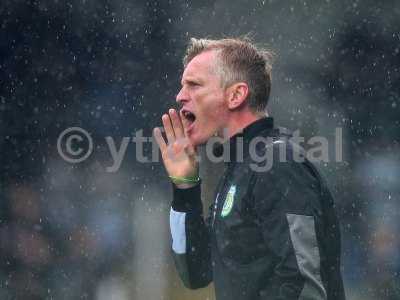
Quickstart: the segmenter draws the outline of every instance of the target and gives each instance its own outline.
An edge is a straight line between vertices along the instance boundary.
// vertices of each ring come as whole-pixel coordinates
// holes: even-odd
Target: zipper
[[[216,197],[213,210],[213,216],[211,228],[212,227],[213,229],[215,221],[216,217],[217,210],[219,197],[220,193],[219,191],[216,196]]]

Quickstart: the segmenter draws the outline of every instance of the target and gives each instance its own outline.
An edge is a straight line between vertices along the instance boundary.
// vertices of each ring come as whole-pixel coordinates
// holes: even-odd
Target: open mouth
[[[187,110],[182,110],[182,114],[185,119],[189,124],[190,125],[195,122],[196,118],[195,114]]]

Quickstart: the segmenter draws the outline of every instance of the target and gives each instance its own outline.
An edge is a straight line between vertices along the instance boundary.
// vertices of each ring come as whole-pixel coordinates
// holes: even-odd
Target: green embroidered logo
[[[221,215],[222,217],[226,217],[231,211],[233,206],[235,193],[236,193],[236,186],[232,185],[234,186],[231,186],[227,194],[222,210]]]

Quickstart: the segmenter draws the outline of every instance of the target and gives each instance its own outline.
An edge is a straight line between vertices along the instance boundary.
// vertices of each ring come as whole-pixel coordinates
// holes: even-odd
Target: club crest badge
[[[236,191],[236,186],[232,185],[230,188],[225,199],[221,214],[222,217],[226,217],[231,211],[234,203],[234,198]]]

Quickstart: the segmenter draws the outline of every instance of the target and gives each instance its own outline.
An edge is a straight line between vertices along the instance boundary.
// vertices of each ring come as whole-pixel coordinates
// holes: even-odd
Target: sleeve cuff
[[[190,188],[184,189],[179,189],[173,183],[173,200],[171,205],[173,210],[179,212],[188,212],[196,210],[202,211],[201,194],[201,185],[200,183],[195,186]]]

